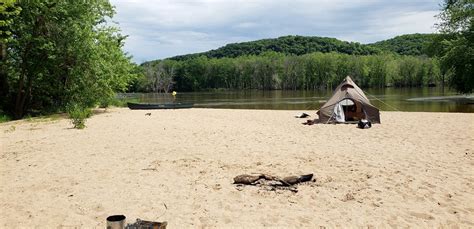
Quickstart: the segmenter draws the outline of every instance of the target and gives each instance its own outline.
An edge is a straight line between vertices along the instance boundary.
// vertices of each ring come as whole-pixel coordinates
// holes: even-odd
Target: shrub
[[[0,113],[0,123],[5,122],[7,122],[11,120],[11,119],[8,115]]]
[[[81,129],[85,128],[85,123],[86,119],[90,117],[92,113],[91,109],[83,107],[83,106],[76,104],[72,104],[74,105],[69,106],[67,110],[68,113],[72,123],[76,129]]]

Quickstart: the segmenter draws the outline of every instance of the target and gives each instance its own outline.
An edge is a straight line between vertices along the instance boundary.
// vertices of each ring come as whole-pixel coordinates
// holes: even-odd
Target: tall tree
[[[144,70],[144,74],[149,83],[147,86],[152,92],[163,92],[167,93],[171,90],[174,83],[173,78],[175,77],[176,73],[175,61],[171,60],[164,60],[156,63],[147,63],[142,66]]]
[[[3,104],[4,108],[12,113],[15,118],[21,118],[28,110],[50,111],[64,108],[71,103],[81,104],[81,106],[91,106],[100,100],[114,95],[114,91],[125,90],[132,76],[133,65],[121,49],[125,37],[120,34],[118,29],[106,23],[107,19],[112,17],[114,13],[113,7],[107,0],[75,1],[59,0],[61,1],[18,1],[17,5],[21,8],[21,12],[13,18],[14,27],[12,28],[13,40],[8,46],[9,53],[8,60],[10,69],[7,81],[12,85],[7,96],[12,99]]]
[[[13,40],[12,33],[13,18],[19,14],[21,9],[16,3],[16,0],[3,0],[0,4],[0,110],[3,110],[2,104],[6,103],[5,99],[6,99],[9,89],[9,85],[7,73],[7,44]]]
[[[462,93],[470,93],[474,91],[474,23],[473,19],[474,15],[474,0],[445,0],[443,6],[442,12],[438,16],[442,21],[438,26],[442,33],[446,34],[445,38],[439,43],[443,45],[443,48],[439,50],[437,54],[440,58],[441,66],[444,72],[451,72],[450,83],[456,90]]]

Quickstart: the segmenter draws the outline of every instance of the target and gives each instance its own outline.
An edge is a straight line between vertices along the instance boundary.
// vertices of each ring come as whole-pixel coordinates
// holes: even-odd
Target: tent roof
[[[369,99],[365,96],[364,92],[357,86],[351,78],[350,76],[347,76],[343,81],[342,83],[338,85],[338,87],[334,90],[333,95],[321,108],[321,109],[325,107],[331,106],[337,103],[343,99],[346,98],[350,98],[356,101],[361,102],[366,104],[370,104],[370,103]]]

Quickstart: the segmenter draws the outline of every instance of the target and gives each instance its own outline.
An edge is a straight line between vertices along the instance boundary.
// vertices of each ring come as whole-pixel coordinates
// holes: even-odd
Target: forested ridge
[[[416,56],[423,55],[429,55],[429,50],[430,43],[440,35],[438,34],[407,34],[405,35],[397,36],[393,38],[373,43],[368,45],[381,50],[397,53],[401,55],[412,55]]]
[[[366,55],[379,54],[385,52],[392,52],[404,55],[421,55],[426,54],[426,48],[429,43],[436,34],[408,34],[370,44],[363,44],[356,42],[352,42],[342,41],[334,38],[311,36],[285,36],[273,39],[267,39],[245,42],[228,44],[217,49],[201,53],[182,55],[168,58],[172,60],[186,60],[201,56],[205,56],[209,58],[220,58],[227,57],[232,58],[240,56],[253,55],[259,55],[265,52],[276,52],[288,55],[300,55],[318,52],[326,53],[333,52],[355,55]]]
[[[186,60],[194,58],[198,56],[205,56],[209,58],[220,58],[227,57],[231,58],[250,55],[259,55],[263,53],[272,51],[289,55],[300,55],[317,52],[321,52],[325,53],[334,52],[357,55],[367,55],[380,53],[382,51],[373,47],[355,42],[342,41],[334,38],[311,36],[285,36],[274,39],[265,39],[254,41],[228,44],[220,48],[206,52],[179,56],[168,58],[174,60]]]

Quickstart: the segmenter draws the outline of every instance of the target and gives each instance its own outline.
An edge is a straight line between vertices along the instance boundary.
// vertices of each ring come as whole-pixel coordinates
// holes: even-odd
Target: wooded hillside
[[[393,52],[402,55],[412,55],[417,56],[427,54],[427,48],[434,38],[438,36],[437,34],[409,34],[405,35],[398,36],[394,38],[373,43],[373,44],[368,45],[381,50]]]
[[[357,42],[352,42],[342,41],[334,38],[311,36],[285,36],[273,39],[265,39],[253,41],[229,44],[214,50],[201,53],[197,53],[172,57],[168,59],[175,60],[186,60],[194,58],[198,56],[204,56],[208,58],[222,58],[227,57],[231,58],[249,55],[259,55],[265,52],[275,52],[282,53],[286,55],[302,55],[317,52],[328,53],[333,52],[354,55],[368,55],[379,54],[383,52],[392,52],[403,55],[421,55],[425,54],[425,47],[436,34],[408,34],[370,44],[361,44]]]

